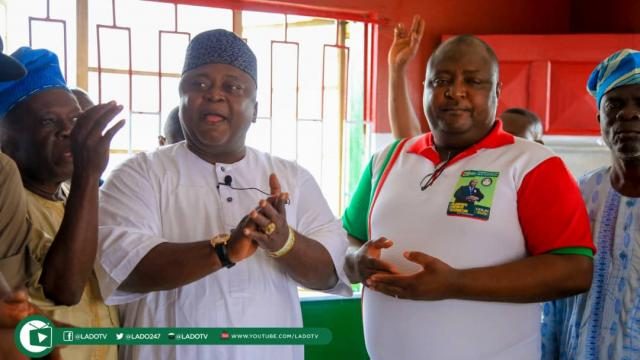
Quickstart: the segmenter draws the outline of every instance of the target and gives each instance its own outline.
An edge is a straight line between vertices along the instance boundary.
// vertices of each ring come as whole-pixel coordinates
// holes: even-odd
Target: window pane
[[[159,3],[150,1],[130,0],[121,0],[116,2],[116,7],[117,25],[123,27],[127,27],[131,29],[132,46],[132,66],[135,71],[158,71],[158,59],[159,55],[158,40],[160,30],[174,30],[173,4]]]
[[[90,0],[88,12],[89,14],[88,38],[89,46],[89,67],[97,67],[97,31],[96,24],[108,25],[112,25],[112,9],[110,1],[98,0]]]
[[[338,215],[339,211],[341,168],[340,146],[341,142],[340,133],[342,124],[343,110],[343,95],[341,91],[344,74],[344,70],[340,65],[346,58],[346,50],[334,47],[325,47],[324,78],[324,102],[323,133],[325,139],[323,150],[323,172],[320,181],[323,192],[327,198],[330,206],[334,213]]]
[[[44,21],[37,20],[32,22],[33,48],[46,48],[56,53],[60,57],[62,71],[64,72],[65,61],[67,65],[67,82],[73,86],[76,81],[76,60],[74,55],[76,51],[76,43],[75,0],[51,0],[50,15],[51,20],[60,20],[66,22],[67,54],[69,58],[65,60],[64,51],[64,35],[62,22]],[[40,18],[46,18],[47,4],[45,0],[36,0],[22,1],[14,0],[8,1],[0,1],[6,5],[6,17],[1,20],[6,23],[7,35],[4,39],[4,53],[11,53],[21,46],[29,46],[29,17]]]
[[[285,16],[281,14],[264,13],[256,12],[243,11],[242,15],[243,31],[242,36],[247,39],[248,44],[254,52],[257,58],[258,66],[258,90],[257,99],[259,103],[258,116],[263,117],[269,117],[271,110],[270,98],[271,94],[271,40],[284,41],[285,37],[284,30]]]
[[[351,60],[351,50],[337,45],[339,29],[348,29],[348,22],[341,22],[339,28],[337,20],[300,16],[286,16],[279,14],[252,12],[243,12],[243,35],[258,57],[258,87],[259,117],[271,118],[271,129],[264,128],[263,137],[270,137],[272,154],[295,160],[310,170],[320,184],[334,212],[338,214],[341,210],[341,201],[350,189],[341,189],[341,179],[358,178],[363,155],[364,127],[351,126],[347,129],[343,129],[350,104],[348,97],[349,92],[363,94],[362,75],[352,80],[358,82],[352,91],[346,86],[350,75],[349,67],[357,64],[357,72],[362,73],[363,56]],[[362,41],[357,50],[364,51],[364,25],[354,30],[353,40],[348,40],[349,34],[345,34],[346,41]],[[343,145],[353,137],[357,145],[348,148],[359,157],[342,157],[340,151],[348,149]],[[346,175],[343,170],[353,162],[359,169]],[[362,96],[359,105],[355,107],[355,116],[362,116]],[[257,143],[257,135],[248,137]],[[262,140],[262,146],[266,146],[269,142]]]
[[[0,3],[0,35],[1,33],[3,39],[7,39],[7,32],[8,28],[6,20],[7,16],[7,12],[6,5],[2,3]],[[6,43],[4,44],[5,48],[5,53],[6,51],[6,47],[7,47]]]
[[[113,100],[124,106],[125,110],[129,108],[129,77],[125,74],[118,74],[102,73],[102,100],[94,99],[104,103]],[[94,82],[98,83],[98,77],[96,72],[90,72],[94,75],[90,77],[90,83]]]
[[[233,14],[231,10],[225,9],[219,9],[207,7],[180,5],[178,7],[178,31],[189,32],[194,36],[199,33],[205,31],[218,28],[224,29],[232,31],[233,21]]]
[[[335,44],[336,38],[336,26],[335,21],[331,20],[297,16],[288,16],[289,25],[288,30],[288,40],[300,43],[300,67],[299,71],[300,81],[299,102],[298,106],[299,118],[306,119],[320,119],[322,108],[321,103],[323,72],[319,71],[322,67],[324,44],[331,45]]]
[[[291,160],[296,160],[296,106],[297,88],[296,84],[298,47],[294,44],[273,43],[273,62],[272,107],[272,154]]]
[[[349,204],[352,195],[356,188],[364,167],[366,166],[369,158],[368,152],[367,135],[370,130],[368,123],[360,122],[349,122],[345,124],[344,133],[345,138],[343,151],[345,162],[343,169],[343,208]]]
[[[102,68],[115,69],[129,69],[129,31],[120,29],[104,28],[100,28],[99,32],[100,38],[100,48],[97,49],[100,59],[100,65]],[[98,64],[96,58],[96,68]]]
[[[144,76],[134,75],[132,78],[133,91],[132,106],[132,110],[140,112],[159,112],[159,85],[157,76]]]
[[[323,152],[319,150],[323,148],[323,134],[322,122],[318,121],[309,121],[303,120],[298,122],[298,163],[310,171],[316,180],[321,179],[322,169],[322,164]]]
[[[349,55],[347,121],[345,125],[343,154],[345,158],[343,169],[343,207],[347,206],[359,180],[362,171],[369,159],[368,135],[370,130],[369,123],[364,123],[364,74],[363,70],[364,56],[364,23],[348,22],[347,27],[345,45],[350,48]]]
[[[184,55],[189,42],[189,36],[185,34],[167,33],[162,33],[161,38],[161,69],[163,73],[170,73],[181,74],[184,61]]]
[[[158,147],[158,135],[160,135],[160,119],[159,115],[141,114],[133,113],[131,116],[131,130],[132,134],[131,138],[133,151],[137,152],[140,151],[152,151]]]
[[[39,48],[45,48],[55,53],[58,57],[60,63],[60,67],[64,77],[65,75],[65,67],[67,59],[66,57],[64,44],[65,40],[65,28],[63,23],[59,22],[31,21],[32,37],[32,48],[38,49]],[[67,68],[67,74],[69,71]]]
[[[127,120],[127,124],[116,134],[111,143],[111,149],[115,149],[129,151],[129,131],[130,127],[129,120],[128,94],[129,84],[127,75],[117,74],[110,74],[102,73],[102,102],[104,103],[113,100],[124,106],[124,110],[115,118],[109,126],[121,119]],[[97,90],[98,88],[98,74],[95,72],[89,72],[89,83],[90,93],[94,101],[98,102]]]
[[[246,141],[247,145],[262,151],[266,152],[270,152],[271,138],[270,132],[271,130],[271,120],[268,118],[258,118],[255,123],[252,124],[247,134]]]

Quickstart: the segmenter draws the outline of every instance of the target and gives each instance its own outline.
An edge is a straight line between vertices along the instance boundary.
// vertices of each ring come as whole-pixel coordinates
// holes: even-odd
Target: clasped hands
[[[260,200],[258,206],[252,210],[241,220],[236,228],[232,231],[231,236],[227,244],[227,249],[229,258],[232,262],[236,263],[254,254],[258,247],[259,247],[270,253],[281,249],[284,245],[289,235],[289,227],[286,218],[286,212],[285,205],[289,203],[289,193],[281,191],[280,184],[276,175],[272,173],[269,178],[270,191],[271,195],[266,199]]]
[[[390,248],[393,244],[392,240],[382,237],[376,240],[368,241],[357,250],[347,255],[345,262],[345,272],[352,283],[362,282],[368,288],[397,298],[419,300],[440,300],[454,297],[459,271],[455,269],[438,259],[418,251],[407,251],[402,254],[406,259],[421,266],[421,270],[414,273],[401,273],[395,265],[380,259],[382,250]]]

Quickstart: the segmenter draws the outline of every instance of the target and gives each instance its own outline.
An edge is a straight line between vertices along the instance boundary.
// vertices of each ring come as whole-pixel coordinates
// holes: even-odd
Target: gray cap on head
[[[256,56],[246,43],[242,39],[232,32],[221,29],[216,29],[201,33],[194,37],[188,46],[183,69],[182,74],[186,72],[206,64],[225,64],[233,66],[245,72],[257,83],[257,63]]]

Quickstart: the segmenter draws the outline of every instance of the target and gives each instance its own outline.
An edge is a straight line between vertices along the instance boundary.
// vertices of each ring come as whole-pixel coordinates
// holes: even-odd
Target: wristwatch
[[[230,238],[230,234],[220,234],[222,235],[217,235],[213,237],[210,241],[211,246],[213,247],[223,267],[230,268],[236,264],[230,260],[228,256],[227,246],[226,244]]]

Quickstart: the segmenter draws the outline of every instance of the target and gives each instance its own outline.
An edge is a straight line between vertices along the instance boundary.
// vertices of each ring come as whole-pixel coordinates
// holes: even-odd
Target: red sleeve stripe
[[[591,249],[595,252],[587,210],[576,182],[560,158],[555,156],[545,160],[525,175],[517,194],[518,216],[526,243],[527,250],[530,255],[544,254],[556,249],[571,247],[582,247]]]

